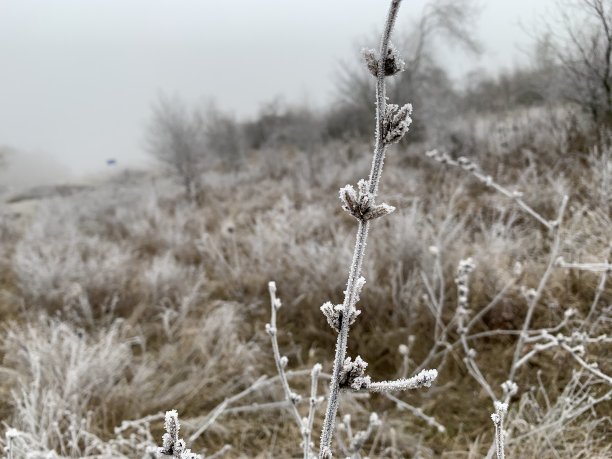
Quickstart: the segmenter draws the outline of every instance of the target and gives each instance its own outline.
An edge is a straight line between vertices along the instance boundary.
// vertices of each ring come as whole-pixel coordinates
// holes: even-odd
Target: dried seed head
[[[326,318],[329,325],[333,329],[337,332],[340,332],[342,320],[343,305],[341,304],[334,305],[330,302],[327,302],[320,307],[321,311]],[[361,314],[361,311],[352,306],[349,316],[349,325],[352,325],[355,321],[357,317]]]
[[[365,371],[368,365],[360,356],[357,356],[353,362],[349,356],[345,360],[339,375],[339,386],[342,388],[351,388],[354,390],[359,390],[363,388],[367,388],[371,382],[370,377],[365,375]]]
[[[391,44],[389,44],[384,62],[384,76],[391,76],[397,74],[405,69],[405,61],[400,56],[396,48]],[[379,65],[380,59],[376,51],[372,49],[362,49],[362,55],[369,71],[374,77],[378,76]]]
[[[358,194],[355,190],[352,185],[347,185],[340,189],[339,196],[342,203],[342,208],[358,220],[362,221],[366,221],[381,217],[394,211],[395,207],[388,205],[384,203],[379,205],[372,205],[373,201],[373,196],[368,190],[368,181],[362,179],[358,183]]]
[[[412,112],[412,104],[406,104],[401,107],[396,104],[388,104],[386,107],[383,123],[383,140],[385,144],[390,144],[399,142],[408,130],[412,120],[410,116]]]

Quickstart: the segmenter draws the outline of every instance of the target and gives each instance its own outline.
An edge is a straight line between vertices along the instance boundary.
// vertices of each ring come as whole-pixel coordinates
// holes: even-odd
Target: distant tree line
[[[387,93],[392,100],[411,100],[417,114],[411,127],[410,142],[427,140],[433,133],[443,132],[450,120],[468,113],[483,114],[539,105],[572,104],[588,115],[596,126],[612,127],[612,0],[572,0],[560,4],[558,21],[550,24],[534,44],[529,65],[493,76],[476,72],[468,78],[468,83],[463,89],[456,89],[437,57],[434,49],[442,43],[473,53],[480,52],[480,46],[471,33],[478,13],[473,0],[431,0],[409,33],[399,38],[396,44],[407,64],[408,70],[389,80]],[[149,152],[180,179],[187,195],[193,200],[199,193],[199,179],[204,169],[214,162],[227,166],[238,164],[250,151],[288,147],[307,152],[314,151],[324,143],[332,141],[369,140],[372,121],[371,109],[374,80],[362,64],[356,63],[342,67],[338,80],[335,99],[325,111],[289,105],[277,100],[264,105],[254,119],[241,121],[213,106],[202,109],[190,108],[178,98],[160,97],[154,106],[147,136]]]

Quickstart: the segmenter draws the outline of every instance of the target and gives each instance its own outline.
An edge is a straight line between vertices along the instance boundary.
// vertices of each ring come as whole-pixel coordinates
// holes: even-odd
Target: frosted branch
[[[382,423],[380,419],[376,413],[371,413],[368,424],[366,430],[363,430],[356,433],[352,438],[348,449],[349,453],[354,455],[358,453],[364,446],[370,437],[375,428],[380,427]]]
[[[289,408],[299,428],[302,435],[304,458],[307,459],[310,457],[310,435],[308,429],[308,421],[302,418],[297,408],[296,403],[300,400],[300,396],[290,389],[285,372],[285,368],[287,365],[287,357],[281,357],[277,339],[276,311],[282,306],[281,300],[276,297],[276,284],[273,282],[269,282],[269,289],[271,308],[271,320],[269,324],[266,324],[266,332],[270,335],[273,351],[274,358],[286,401],[288,402]]]
[[[391,381],[373,382],[368,385],[367,389],[372,392],[388,392],[410,390],[425,387],[430,387],[437,377],[439,373],[434,369],[429,370],[423,370],[416,375],[410,378]]]
[[[475,163],[467,158],[461,157],[456,160],[452,159],[448,154],[440,152],[436,149],[425,152],[427,156],[443,164],[446,164],[464,169],[485,185],[494,189],[503,195],[515,201],[518,206],[524,211],[530,215],[549,230],[553,230],[558,225],[558,221],[550,221],[546,219],[532,208],[526,204],[522,198],[522,193],[519,191],[511,191],[494,181],[492,177],[481,172],[479,166]]]

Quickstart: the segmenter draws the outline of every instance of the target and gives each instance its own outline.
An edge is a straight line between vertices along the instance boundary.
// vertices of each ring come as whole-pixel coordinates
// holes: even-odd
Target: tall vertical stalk
[[[358,280],[360,276],[367,240],[369,225],[369,220],[359,219],[356,242],[344,297],[341,326],[338,334],[327,408],[321,436],[319,458],[326,458],[331,457],[331,444],[338,407],[339,383],[340,373],[346,354],[351,315],[350,312],[355,305],[358,292]],[[385,80],[385,58],[388,52],[390,35],[395,21],[401,0],[392,0],[389,10],[383,34],[381,38],[376,88],[376,122],[375,145],[372,164],[368,182],[368,191],[370,195],[370,206],[374,206],[374,201],[377,193],[387,146],[384,137],[384,121],[386,113]]]

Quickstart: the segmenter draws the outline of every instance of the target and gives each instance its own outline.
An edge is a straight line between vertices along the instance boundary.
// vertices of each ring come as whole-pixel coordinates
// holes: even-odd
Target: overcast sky
[[[63,164],[76,175],[103,168],[107,158],[116,158],[120,164],[137,164],[146,159],[143,137],[151,105],[159,93],[175,94],[192,103],[214,100],[219,107],[243,118],[255,114],[261,104],[281,95],[289,102],[306,102],[319,107],[333,92],[333,79],[341,59],[351,60],[362,46],[375,45],[359,39],[369,36],[381,26],[388,2],[379,0],[50,0],[0,0],[0,146],[7,145],[43,159]],[[509,68],[521,60],[530,40],[520,24],[532,30],[537,18],[553,10],[554,0],[481,0],[482,11],[474,33],[483,43],[486,52],[478,58],[443,49],[444,62],[456,79],[474,68],[498,69]],[[411,23],[421,10],[426,0],[404,0],[396,27]]]

